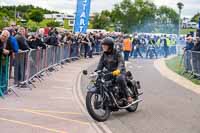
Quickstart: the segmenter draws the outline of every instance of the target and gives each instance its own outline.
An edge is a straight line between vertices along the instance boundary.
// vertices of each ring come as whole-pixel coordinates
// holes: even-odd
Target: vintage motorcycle
[[[138,103],[142,101],[138,97],[144,93],[138,93],[138,89],[140,89],[140,82],[138,81],[133,80],[133,78],[131,72],[127,72],[126,75],[128,90],[132,97],[134,99],[132,103],[128,103],[124,91],[120,88],[118,83],[116,81],[116,77],[112,77],[112,73],[111,73],[104,71],[96,71],[98,72],[91,73],[89,76],[90,82],[87,88],[88,90],[86,96],[86,107],[88,112],[93,119],[99,122],[101,122],[106,121],[109,117],[111,112],[113,111],[117,111],[121,109],[125,109],[129,112],[134,112],[136,111],[138,107]],[[88,75],[88,74],[87,70],[84,70],[83,73],[84,75]]]

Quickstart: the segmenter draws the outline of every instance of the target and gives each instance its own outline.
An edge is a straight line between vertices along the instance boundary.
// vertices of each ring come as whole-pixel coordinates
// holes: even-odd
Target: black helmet
[[[109,37],[107,37],[103,39],[101,43],[102,45],[106,45],[109,46],[110,49],[113,49],[114,45],[114,41],[113,38]]]

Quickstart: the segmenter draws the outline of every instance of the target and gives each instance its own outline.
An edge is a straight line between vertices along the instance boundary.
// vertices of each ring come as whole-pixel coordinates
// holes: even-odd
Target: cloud
[[[48,8],[46,9],[54,10],[62,12],[74,13],[76,9],[76,1],[78,0],[0,0],[0,5],[13,5],[16,3],[17,5],[22,4],[32,4],[35,6],[39,6],[43,8]],[[177,6],[176,4],[180,1],[185,5],[183,9],[183,16],[192,16],[198,12],[200,12],[200,2],[199,0],[150,0],[148,1],[153,1],[155,4],[159,6],[164,5],[174,8],[177,12],[178,11]],[[113,8],[114,4],[121,2],[123,0],[91,0],[91,12],[99,12],[102,10],[106,10],[104,9],[110,10]]]

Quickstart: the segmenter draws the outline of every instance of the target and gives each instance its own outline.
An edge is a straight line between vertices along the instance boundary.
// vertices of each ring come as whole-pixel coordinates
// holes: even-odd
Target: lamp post
[[[177,4],[179,11],[179,21],[178,34],[178,39],[180,37],[180,33],[181,25],[181,10],[183,9],[184,5],[183,3],[179,2]]]
[[[15,4],[15,9],[14,14],[15,16],[14,15],[15,19],[15,24],[16,22],[16,6]]]

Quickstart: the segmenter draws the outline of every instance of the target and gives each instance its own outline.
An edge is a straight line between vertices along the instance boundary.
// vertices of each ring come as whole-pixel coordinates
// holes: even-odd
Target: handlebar
[[[94,72],[97,73],[97,75],[108,76],[108,75],[112,75],[112,72],[108,72],[104,70],[98,70]],[[88,75],[88,71],[87,70],[83,70],[83,74],[86,75]],[[91,74],[90,72],[90,76],[95,76],[95,75],[93,71]]]

